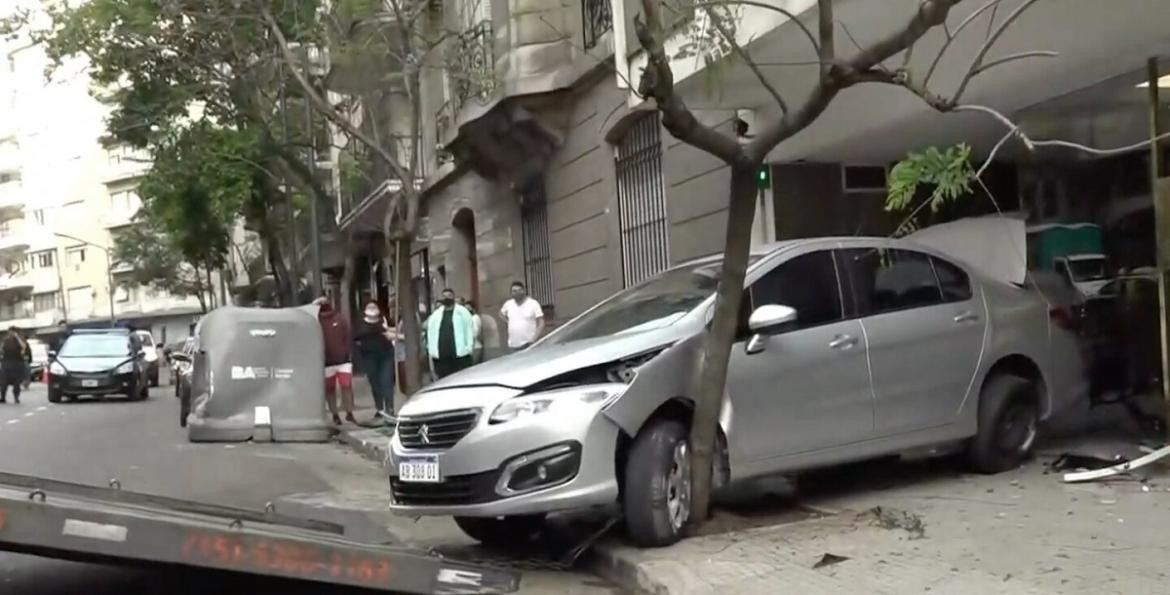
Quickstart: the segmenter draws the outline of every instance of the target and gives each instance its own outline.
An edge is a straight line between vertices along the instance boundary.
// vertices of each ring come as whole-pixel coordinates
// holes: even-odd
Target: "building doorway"
[[[458,295],[467,299],[479,305],[478,268],[478,262],[476,246],[476,230],[474,212],[468,208],[461,208],[454,215],[452,219],[452,227],[453,231],[447,270],[452,287]]]

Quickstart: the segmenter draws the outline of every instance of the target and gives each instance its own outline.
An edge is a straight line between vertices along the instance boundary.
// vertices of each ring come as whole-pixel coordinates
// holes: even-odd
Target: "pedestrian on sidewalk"
[[[426,338],[428,353],[433,363],[436,378],[443,378],[473,365],[472,354],[474,344],[474,331],[471,313],[464,307],[456,303],[454,290],[444,288],[440,304],[427,320],[426,329]]]
[[[473,347],[472,356],[473,364],[477,364],[483,362],[483,348],[482,335],[483,331],[482,322],[482,318],[478,311],[474,301],[461,299],[460,302],[464,305],[472,316],[473,336]]]
[[[525,285],[518,280],[512,283],[511,291],[512,299],[505,302],[499,314],[507,324],[507,345],[513,351],[519,351],[526,348],[541,336],[545,328],[545,323],[542,306],[534,299],[528,296]]]
[[[354,401],[352,386],[352,349],[351,328],[348,320],[334,309],[329,299],[323,296],[316,301],[319,307],[318,320],[323,334],[325,357],[325,380],[326,400],[334,425],[341,425],[342,421],[338,414],[337,392],[340,387],[342,399],[341,405],[346,414],[346,421],[357,424],[353,413]]]
[[[389,326],[376,301],[368,300],[364,306],[363,317],[355,329],[355,341],[359,355],[372,391],[375,407],[374,421],[393,421],[393,415],[389,412],[393,410],[395,367],[395,344],[396,330]]]
[[[28,359],[30,355],[30,351],[19,331],[16,327],[10,327],[0,343],[0,403],[7,402],[8,388],[12,387],[15,404],[19,404],[23,384],[28,372]]]

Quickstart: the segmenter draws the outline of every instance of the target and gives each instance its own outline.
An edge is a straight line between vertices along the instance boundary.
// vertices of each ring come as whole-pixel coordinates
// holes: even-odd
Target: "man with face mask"
[[[474,325],[471,313],[464,307],[456,303],[454,291],[446,288],[442,293],[439,305],[426,321],[426,337],[428,354],[433,361],[435,374],[439,379],[473,365],[472,356],[474,345]]]
[[[326,401],[335,425],[341,425],[337,400],[337,391],[340,386],[343,408],[347,422],[356,423],[354,416],[354,399],[352,389],[352,364],[351,353],[352,349],[351,328],[348,320],[334,309],[328,298],[322,297],[314,302],[319,306],[318,317],[324,341],[325,364]]]

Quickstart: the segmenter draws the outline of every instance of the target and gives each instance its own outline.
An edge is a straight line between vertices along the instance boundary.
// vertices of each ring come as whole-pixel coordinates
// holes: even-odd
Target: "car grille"
[[[402,482],[396,477],[390,478],[393,499],[396,504],[407,505],[440,506],[474,504],[487,502],[497,498],[494,489],[500,471],[494,470],[485,473],[446,477],[439,483]]]
[[[452,447],[474,427],[479,417],[479,411],[474,409],[464,409],[423,416],[399,417],[397,430],[401,444],[405,448],[443,449]]]
[[[109,384],[111,381],[111,375],[108,373],[71,373],[68,377],[72,385],[81,387],[84,381],[93,380],[97,381],[100,384]]]

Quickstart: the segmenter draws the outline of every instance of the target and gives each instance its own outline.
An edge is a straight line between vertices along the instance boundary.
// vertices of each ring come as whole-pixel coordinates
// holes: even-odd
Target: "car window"
[[[943,300],[949,302],[957,302],[966,301],[972,298],[972,291],[968,275],[960,268],[946,261],[936,257],[931,258],[942,294]]]
[[[897,249],[874,248],[870,249],[853,249],[842,251],[849,270],[850,283],[859,317],[932,305],[942,303],[943,297],[929,257],[919,252]]]
[[[751,311],[764,305],[780,304],[794,308],[797,312],[796,328],[807,328],[841,320],[844,316],[837,271],[831,251],[825,250],[797,256],[781,264],[754,282],[745,294],[741,306],[739,323],[741,335],[749,334],[747,322]]]

